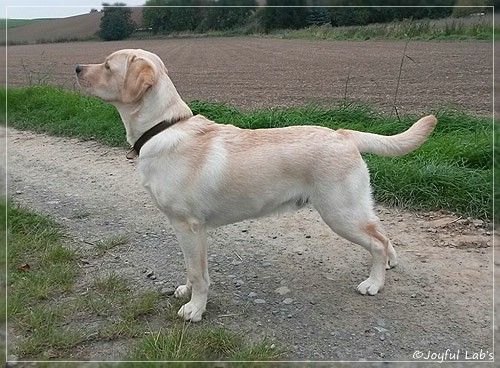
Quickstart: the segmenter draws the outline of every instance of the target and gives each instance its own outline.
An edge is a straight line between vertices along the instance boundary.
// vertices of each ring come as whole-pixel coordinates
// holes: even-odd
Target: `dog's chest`
[[[187,207],[194,202],[199,206],[204,202],[217,195],[221,188],[227,161],[227,156],[225,150],[217,144],[206,151],[204,155],[189,156],[188,154],[168,154],[156,157],[139,159],[138,169],[141,183],[148,192],[156,206],[165,213],[178,206]]]

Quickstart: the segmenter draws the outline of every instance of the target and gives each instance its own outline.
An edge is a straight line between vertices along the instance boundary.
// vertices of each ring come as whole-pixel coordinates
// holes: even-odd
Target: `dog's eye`
[[[110,67],[108,62],[106,62],[104,66],[105,66],[105,69],[110,70]]]

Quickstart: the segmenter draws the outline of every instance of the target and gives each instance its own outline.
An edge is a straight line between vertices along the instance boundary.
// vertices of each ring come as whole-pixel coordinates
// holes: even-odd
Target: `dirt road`
[[[413,361],[417,350],[425,355],[459,351],[460,361],[478,352],[493,352],[493,266],[498,273],[500,263],[493,264],[491,229],[483,222],[440,213],[415,213],[379,206],[378,211],[399,255],[400,265],[388,272],[385,290],[375,297],[357,295],[355,288],[369,273],[370,260],[368,252],[332,234],[316,213],[308,209],[292,214],[240,223],[210,231],[209,261],[212,283],[207,311],[202,323],[213,325],[220,324],[251,337],[273,336],[286,351],[286,358],[293,360],[388,360]],[[104,274],[112,270],[123,276],[137,289],[152,290],[173,287],[183,282],[185,276],[181,252],[171,229],[139,184],[135,164],[125,160],[125,151],[101,146],[97,143],[50,137],[9,129],[8,138],[10,191],[15,201],[38,212],[53,216],[66,227],[70,235],[83,250],[91,243],[119,235],[130,236],[130,242],[91,262],[85,271],[92,274]],[[80,358],[98,360],[121,359],[128,346],[117,342],[87,347]],[[156,281],[145,277],[144,269],[154,270]]]

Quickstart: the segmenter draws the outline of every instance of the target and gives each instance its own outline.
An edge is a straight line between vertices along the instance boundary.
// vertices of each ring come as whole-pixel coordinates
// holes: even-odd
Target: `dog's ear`
[[[138,101],[146,91],[149,88],[155,83],[155,75],[153,66],[147,60],[133,56],[129,62],[122,90],[122,101],[125,103],[132,103]]]

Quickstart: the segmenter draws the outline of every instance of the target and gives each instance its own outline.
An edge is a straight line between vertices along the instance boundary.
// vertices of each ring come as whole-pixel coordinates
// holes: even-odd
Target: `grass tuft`
[[[149,291],[150,292],[145,292],[128,299],[123,308],[122,315],[125,320],[135,320],[142,316],[144,316],[159,311],[159,306],[161,298],[161,294],[159,292],[155,292]]]
[[[121,276],[112,272],[105,276],[99,276],[95,278],[93,285],[94,289],[99,293],[103,295],[109,295],[124,294],[128,292],[127,280]]]
[[[268,360],[278,360],[284,353],[279,349],[268,339],[264,339],[256,343],[245,344],[242,334],[233,332],[221,327],[216,328],[196,327],[192,326],[188,323],[184,323],[182,328],[178,327],[149,334],[140,341],[130,360],[157,361],[183,361],[232,360],[245,361]]]
[[[98,255],[102,255],[119,246],[127,244],[129,240],[127,236],[114,236],[110,238],[99,242],[95,244],[95,249]]]

